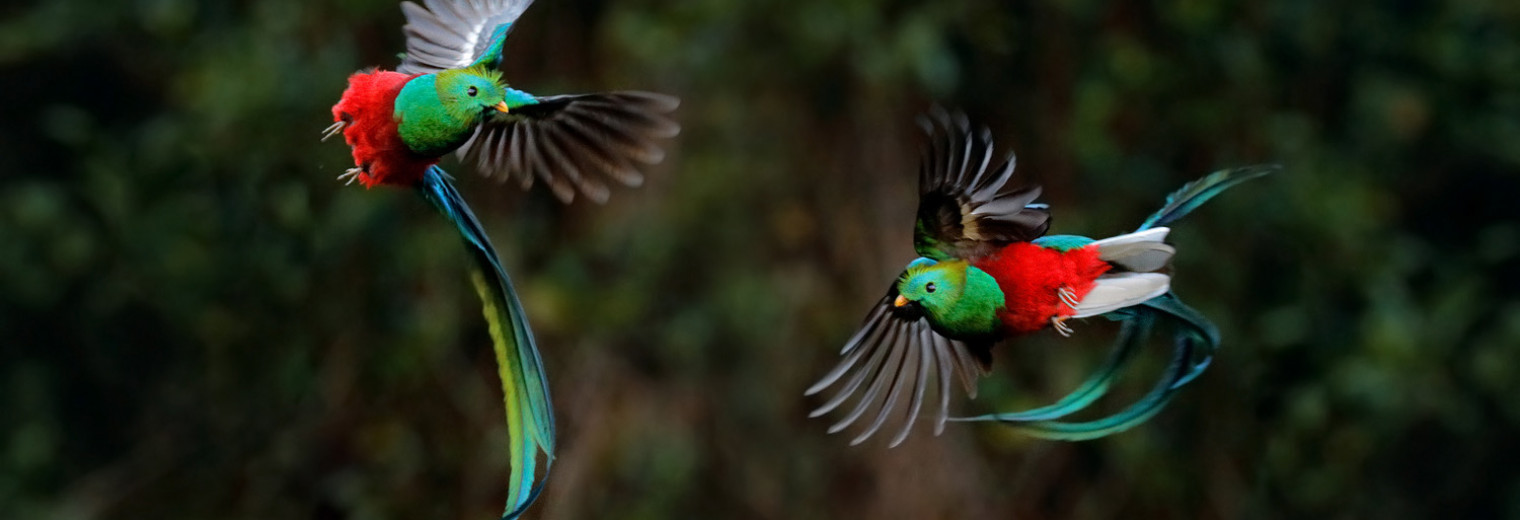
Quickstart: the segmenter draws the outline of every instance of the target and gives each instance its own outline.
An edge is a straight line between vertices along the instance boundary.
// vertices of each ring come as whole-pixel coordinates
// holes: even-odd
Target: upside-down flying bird
[[[1154,415],[1176,390],[1202,371],[1220,340],[1214,326],[1170,293],[1171,275],[1165,272],[1175,249],[1164,242],[1168,225],[1230,186],[1275,171],[1276,167],[1252,167],[1220,171],[1183,187],[1132,233],[1099,240],[1073,235],[1045,235],[1050,222],[1048,205],[1034,202],[1042,192],[1038,186],[1004,190],[1015,169],[1012,153],[997,165],[989,130],[972,131],[967,118],[939,111],[923,123],[932,140],[920,169],[920,199],[913,244],[920,257],[911,262],[842,350],[839,364],[806,392],[809,396],[835,386],[835,394],[811,414],[826,415],[855,395],[855,406],[829,429],[832,434],[868,416],[866,427],[851,443],[863,442],[894,416],[902,422],[890,444],[900,444],[925,406],[938,434],[948,420],[1002,421],[1039,437],[1071,440],[1090,439],[1132,427]],[[959,378],[966,392],[974,398],[976,379],[990,369],[991,349],[997,342],[1049,328],[1065,336],[1072,332],[1068,320],[1095,316],[1126,321],[1115,349],[1106,366],[1057,404],[1030,411],[957,419],[949,418],[950,379]],[[1177,347],[1172,365],[1156,389],[1127,410],[1099,420],[1077,423],[1056,421],[1096,401],[1158,317],[1177,324]]]
[[[483,304],[503,386],[512,470],[504,519],[518,517],[538,496],[554,456],[554,424],[548,388],[537,348],[520,302],[484,230],[437,163],[450,152],[488,177],[517,180],[526,190],[537,178],[567,204],[578,194],[602,203],[609,195],[608,180],[635,187],[643,181],[638,166],[659,163],[665,154],[658,142],[677,134],[680,127],[667,116],[679,104],[675,97],[647,92],[622,92],[537,96],[506,86],[497,70],[508,31],[533,0],[425,0],[422,5],[403,1],[407,52],[395,71],[372,69],[353,74],[332,113],[334,120],[322,139],[341,133],[351,148],[355,166],[338,177],[370,187],[383,184],[413,188],[457,227],[472,260],[472,278]]]

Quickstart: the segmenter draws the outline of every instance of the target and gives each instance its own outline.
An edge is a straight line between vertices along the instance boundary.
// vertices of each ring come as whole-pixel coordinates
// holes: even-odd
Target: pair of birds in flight
[[[1002,340],[1050,328],[1068,336],[1068,319],[1101,316],[1124,321],[1114,350],[1104,365],[1076,390],[1046,408],[953,420],[998,421],[1044,438],[1075,440],[1099,437],[1137,425],[1158,412],[1175,391],[1202,371],[1220,340],[1212,324],[1172,296],[1166,267],[1175,250],[1164,242],[1170,223],[1230,186],[1275,170],[1269,166],[1220,171],[1182,188],[1134,232],[1101,240],[1072,235],[1047,235],[1049,206],[1037,202],[1039,187],[1005,190],[1015,168],[1012,155],[996,163],[990,132],[973,128],[965,117],[937,110],[921,122],[932,141],[920,169],[920,203],[913,242],[918,255],[870,312],[862,328],[847,342],[837,366],[805,393],[835,392],[813,415],[828,414],[854,396],[856,405],[828,430],[832,433],[869,418],[854,444],[863,441],[895,419],[894,447],[906,438],[920,413],[927,412],[939,434],[947,421],[952,378],[974,398],[976,379],[990,369],[992,346]],[[660,163],[664,155],[660,143],[680,132],[671,115],[679,101],[669,95],[632,91],[539,97],[507,86],[498,70],[507,33],[533,0],[424,0],[423,5],[403,1],[407,53],[395,71],[373,69],[352,74],[323,139],[342,134],[356,164],[338,179],[414,189],[456,227],[470,257],[471,278],[482,301],[502,381],[511,468],[505,519],[516,518],[537,499],[554,458],[555,431],[549,390],[538,350],[520,301],[485,231],[438,162],[451,152],[486,176],[519,182],[525,189],[540,180],[566,204],[579,195],[601,203],[609,197],[609,181],[635,187],[643,181],[638,167]],[[1158,320],[1173,322],[1177,341],[1171,366],[1152,391],[1121,412],[1085,423],[1059,420],[1096,402]]]

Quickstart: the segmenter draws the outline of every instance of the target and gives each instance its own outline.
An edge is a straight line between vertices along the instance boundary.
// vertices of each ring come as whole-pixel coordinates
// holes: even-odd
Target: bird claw
[[[347,169],[344,173],[337,176],[337,180],[342,181],[346,179],[345,185],[352,184],[364,170],[358,167]]]
[[[1064,337],[1070,337],[1074,330],[1064,322],[1069,318],[1064,316],[1051,317],[1051,324],[1058,333]]]
[[[1072,309],[1076,309],[1079,303],[1075,292],[1066,286],[1063,286],[1058,289],[1058,296],[1063,303]]]
[[[325,142],[329,138],[339,133],[347,127],[347,123],[343,121],[337,121],[325,129],[324,129],[321,141]]]

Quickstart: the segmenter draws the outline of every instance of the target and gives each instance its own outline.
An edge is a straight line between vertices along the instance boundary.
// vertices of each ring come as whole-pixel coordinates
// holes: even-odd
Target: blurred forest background
[[[636,88],[680,94],[683,132],[644,187],[616,191],[609,205],[559,205],[541,186],[525,193],[446,163],[491,232],[525,298],[555,393],[561,450],[549,487],[529,518],[1520,518],[1520,209],[1520,4],[1495,0],[1350,2],[883,0],[540,0],[507,42],[507,79],[538,94]],[[403,46],[401,10],[391,0],[41,0],[0,6],[0,518],[17,519],[495,519],[505,499],[506,435],[490,345],[455,233],[410,192],[338,184],[349,158],[342,142],[317,142],[349,72],[374,65],[393,67]],[[1231,190],[1176,226],[1178,294],[1220,324],[1226,343],[1214,366],[1147,425],[1084,444],[1034,441],[990,425],[955,425],[888,451],[881,436],[858,448],[805,414],[819,402],[802,396],[908,259],[920,133],[913,120],[936,102],[972,113],[1019,155],[1019,183],[1043,183],[1058,232],[1103,236],[1130,230],[1180,184],[1222,167],[1278,161],[1282,174]],[[959,411],[977,413],[1042,404],[1067,392],[1099,362],[1114,328],[1088,320],[1069,341],[1046,334],[1000,347],[997,371]],[[1147,388],[1167,356],[1159,343],[1104,408],[1122,406]]]

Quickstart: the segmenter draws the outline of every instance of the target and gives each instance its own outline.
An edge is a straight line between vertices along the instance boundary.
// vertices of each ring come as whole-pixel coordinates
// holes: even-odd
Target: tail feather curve
[[[1145,422],[1160,412],[1181,388],[1198,376],[1208,365],[1220,342],[1220,337],[1216,327],[1199,313],[1184,304],[1169,292],[1123,312],[1124,324],[1109,361],[1080,387],[1053,405],[1023,412],[989,414],[952,420],[974,422],[997,422],[1034,437],[1053,440],[1076,441],[1095,439],[1127,430]],[[1165,318],[1174,325],[1173,357],[1163,376],[1146,395],[1123,410],[1099,419],[1077,422],[1054,420],[1081,410],[1106,394],[1113,377],[1124,367],[1134,351],[1149,336],[1157,318]]]
[[[1217,171],[1185,185],[1168,196],[1166,204],[1143,222],[1137,231],[1141,231],[1155,227],[1166,226],[1183,217],[1213,197],[1227,189],[1243,182],[1270,174],[1281,170],[1281,165],[1258,165]]]
[[[550,395],[541,359],[521,303],[485,231],[444,172],[436,166],[429,169],[417,186],[420,194],[458,229],[471,259],[471,278],[483,305],[483,313],[489,327],[502,384],[506,420],[510,437],[509,452],[512,473],[509,479],[509,495],[504,520],[515,519],[534,502],[542,490],[554,458],[555,428]],[[537,467],[539,452],[545,457],[540,477]]]

